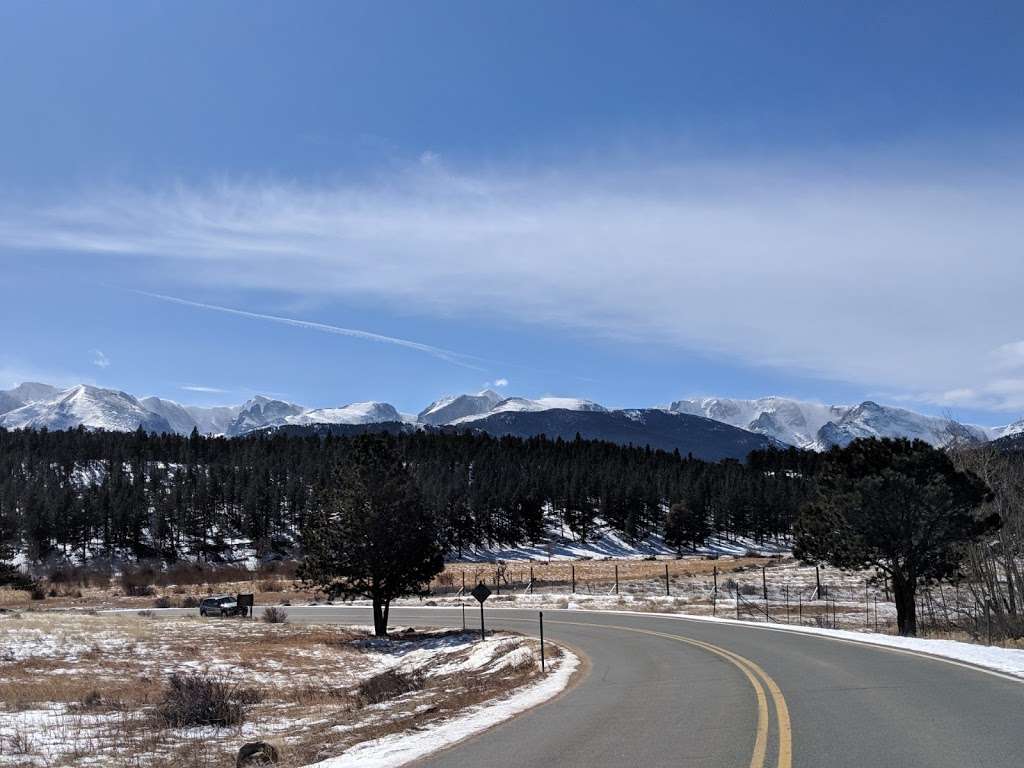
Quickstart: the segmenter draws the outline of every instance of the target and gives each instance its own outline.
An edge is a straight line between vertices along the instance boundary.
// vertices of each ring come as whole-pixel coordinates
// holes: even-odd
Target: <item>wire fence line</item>
[[[540,578],[541,570],[525,564],[486,564],[436,580],[431,586],[432,596],[465,596],[479,581],[486,584],[498,595],[537,595],[642,598],[678,598],[699,611],[742,620],[832,628],[861,629],[884,633],[897,634],[895,602],[886,580],[861,574],[824,574],[817,569],[800,571],[802,579],[794,577],[794,570],[767,566],[719,573],[716,568],[709,576],[684,576],[670,573],[667,565],[660,576],[620,577],[618,565],[608,566],[608,575],[576,578],[576,568],[569,568],[569,578]],[[917,626],[922,634],[961,633],[990,644],[1003,639],[991,607],[978,599],[978,592],[967,583],[939,583],[920,586],[916,601]]]

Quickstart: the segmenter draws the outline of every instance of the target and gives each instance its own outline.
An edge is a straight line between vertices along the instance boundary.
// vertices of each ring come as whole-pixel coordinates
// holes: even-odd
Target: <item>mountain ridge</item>
[[[80,384],[65,390],[38,382],[28,382],[0,393],[0,427],[65,429],[79,426],[117,430],[143,429],[187,434],[196,429],[203,434],[237,436],[268,428],[320,425],[346,425],[357,428],[371,424],[397,423],[416,428],[439,426],[464,427],[502,435],[548,429],[567,438],[567,424],[578,423],[600,440],[610,435],[632,442],[649,441],[674,448],[690,444],[679,431],[680,422],[662,419],[657,413],[704,419],[768,439],[768,443],[821,451],[863,437],[903,437],[924,439],[934,445],[977,444],[1024,434],[1024,419],[993,428],[966,425],[949,418],[923,415],[909,410],[865,400],[857,405],[830,405],[776,396],[752,399],[706,398],[677,400],[662,408],[610,409],[594,401],[565,397],[505,397],[493,390],[437,398],[415,416],[403,415],[391,404],[374,400],[337,406],[313,408],[257,394],[241,405],[204,407],[187,405],[153,395],[139,399],[123,391]],[[657,430],[666,429],[676,436],[669,440]]]

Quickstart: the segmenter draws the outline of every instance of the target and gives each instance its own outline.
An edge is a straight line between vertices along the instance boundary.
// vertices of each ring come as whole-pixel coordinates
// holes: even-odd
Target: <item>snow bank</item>
[[[423,730],[401,733],[356,745],[340,756],[315,763],[306,768],[387,768],[406,764],[438,750],[452,745],[551,699],[566,688],[579,663],[579,658],[562,647],[562,654],[555,668],[539,682],[525,687],[501,699],[468,709],[457,718],[431,724]]]

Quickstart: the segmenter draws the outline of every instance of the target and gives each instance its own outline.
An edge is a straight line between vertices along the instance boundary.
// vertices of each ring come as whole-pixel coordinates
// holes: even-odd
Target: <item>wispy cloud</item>
[[[231,390],[214,387],[198,385],[182,385],[178,388],[185,391],[198,393],[217,394],[228,394]]]
[[[252,319],[279,323],[298,328],[381,343],[394,345],[421,352],[460,366],[476,370],[483,370],[480,366],[470,362],[472,356],[405,339],[383,335],[367,331],[275,315],[266,314],[189,300],[145,291],[133,290],[135,293],[159,300],[201,309],[214,311]]]
[[[928,174],[887,159],[831,169],[751,163],[744,168],[659,164],[589,170],[456,173],[433,155],[406,172],[376,182],[314,187],[291,184],[244,183],[176,187],[159,192],[103,190],[44,209],[0,208],[0,244],[132,257],[204,287],[269,290],[296,295],[367,300],[416,312],[572,329],[625,341],[663,345],[665,355],[694,351],[908,394],[985,392],[985,408],[1017,409],[1020,400],[1003,381],[1016,378],[989,351],[1017,343],[1024,318],[1018,232],[1024,189],[1019,179],[933,168]],[[299,320],[163,297],[200,308],[403,346],[473,368],[473,358],[420,343]]]
[[[93,356],[91,361],[93,365],[102,369],[106,369],[111,365],[111,361],[107,355],[100,349],[95,349],[91,351]]]
[[[504,388],[508,386],[509,382],[507,378],[498,378],[493,381],[489,381],[484,383],[484,388]]]

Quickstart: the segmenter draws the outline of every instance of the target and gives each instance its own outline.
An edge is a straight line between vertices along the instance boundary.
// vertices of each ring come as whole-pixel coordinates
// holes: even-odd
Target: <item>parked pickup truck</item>
[[[200,616],[206,617],[213,616],[234,616],[239,614],[240,610],[235,597],[226,595],[206,597],[199,603],[199,610]]]

